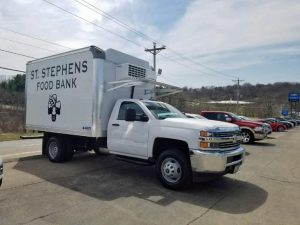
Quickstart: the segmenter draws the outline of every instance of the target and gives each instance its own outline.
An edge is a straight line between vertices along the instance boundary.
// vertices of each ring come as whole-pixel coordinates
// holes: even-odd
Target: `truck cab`
[[[130,99],[121,99],[116,102],[108,124],[107,146],[110,153],[123,157],[140,159],[156,165],[156,172],[161,182],[167,187],[176,189],[181,188],[189,184],[192,179],[192,172],[199,173],[225,174],[237,172],[244,159],[244,149],[240,145],[242,139],[239,127],[235,125],[222,122],[187,118],[184,114],[169,104],[158,101]]]

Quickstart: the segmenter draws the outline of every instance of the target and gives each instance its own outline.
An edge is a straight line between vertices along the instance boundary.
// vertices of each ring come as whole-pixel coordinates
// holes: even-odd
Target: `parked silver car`
[[[2,185],[3,173],[3,161],[1,157],[0,158],[0,187]]]

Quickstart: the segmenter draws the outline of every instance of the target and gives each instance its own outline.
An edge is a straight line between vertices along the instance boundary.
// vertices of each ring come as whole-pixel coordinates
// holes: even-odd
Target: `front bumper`
[[[245,150],[243,147],[239,147],[239,148],[234,150],[228,151],[210,151],[194,150],[190,150],[190,155],[191,165],[193,172],[210,173],[233,173],[238,171],[240,165],[243,163],[245,155]]]
[[[255,140],[261,140],[266,138],[268,134],[264,132],[259,133],[261,132],[254,132],[254,136]]]

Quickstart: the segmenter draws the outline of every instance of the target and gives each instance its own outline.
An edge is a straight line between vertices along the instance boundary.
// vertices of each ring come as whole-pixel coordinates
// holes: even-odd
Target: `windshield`
[[[145,101],[144,103],[147,108],[149,109],[156,119],[163,120],[161,119],[172,118],[187,118],[185,115],[178,110],[172,106],[168,104],[160,102]]]
[[[230,114],[235,120],[240,121],[242,119],[240,117],[233,113],[230,113]]]
[[[237,116],[242,120],[251,120],[249,117],[243,116]]]

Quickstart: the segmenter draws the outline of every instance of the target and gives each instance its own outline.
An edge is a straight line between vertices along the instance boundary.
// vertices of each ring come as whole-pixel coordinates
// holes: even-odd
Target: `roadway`
[[[41,155],[41,153],[42,139],[26,139],[26,140],[6,141],[0,142],[0,156],[4,159],[9,159],[23,157],[33,155]]]
[[[62,224],[71,225],[92,224],[156,225],[225,224],[231,225],[256,224],[278,224],[300,225],[300,158],[299,145],[300,127],[282,133],[274,133],[270,138],[252,145],[246,146],[247,154],[245,162],[237,174],[228,175],[210,182],[194,184],[190,189],[182,192],[171,191],[161,186],[155,176],[153,167],[139,166],[115,160],[112,156],[106,155],[98,157],[94,154],[86,154],[76,155],[73,161],[65,163],[52,163],[46,158],[27,158],[20,154],[21,159],[5,163],[4,168],[5,173],[3,184],[0,190],[0,225],[28,224],[32,225],[49,224]],[[40,150],[40,140],[22,141],[1,143],[0,148],[1,154],[15,154]]]

